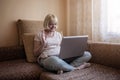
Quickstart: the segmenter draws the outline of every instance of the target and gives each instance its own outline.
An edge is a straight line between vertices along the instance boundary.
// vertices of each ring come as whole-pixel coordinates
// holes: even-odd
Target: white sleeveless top
[[[60,46],[62,39],[62,37],[60,33],[56,31],[54,33],[53,37],[45,37],[45,33],[43,29],[42,31],[41,31],[35,36],[34,40],[36,41],[40,41],[45,44],[44,45],[44,46],[41,53],[40,54],[38,58],[45,58],[49,56],[55,55],[59,55],[60,51]]]

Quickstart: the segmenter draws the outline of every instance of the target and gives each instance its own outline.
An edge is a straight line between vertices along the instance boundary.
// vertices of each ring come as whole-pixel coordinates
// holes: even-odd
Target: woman
[[[61,73],[63,73],[63,71],[70,71],[83,68],[90,66],[90,63],[85,63],[90,60],[91,56],[89,52],[85,52],[84,55],[79,58],[78,58],[75,60],[70,64],[67,63],[63,60],[58,57],[58,56],[60,52],[60,46],[62,39],[62,35],[58,32],[56,31],[58,22],[58,20],[56,16],[52,14],[49,14],[45,17],[43,25],[44,29],[45,30],[42,30],[35,36],[34,41],[34,54],[37,58],[37,62],[43,67],[48,70],[53,71],[58,71],[59,75]],[[76,63],[77,61],[77,65]]]

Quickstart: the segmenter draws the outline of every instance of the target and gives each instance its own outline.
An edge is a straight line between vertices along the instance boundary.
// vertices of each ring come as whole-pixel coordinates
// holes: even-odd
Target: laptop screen
[[[87,42],[88,36],[65,36],[67,37],[63,37],[61,45],[61,48],[59,57],[63,59],[69,58],[73,57],[82,56],[84,52],[85,51],[87,46]]]

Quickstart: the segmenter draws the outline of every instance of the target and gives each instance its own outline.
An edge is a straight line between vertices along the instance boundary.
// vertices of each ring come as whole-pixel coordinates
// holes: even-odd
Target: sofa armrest
[[[102,64],[108,66],[115,67],[116,68],[120,68],[120,44],[110,43],[102,43],[104,42],[100,43],[96,43],[90,42],[88,44],[88,50],[91,52],[92,56],[91,62]]]

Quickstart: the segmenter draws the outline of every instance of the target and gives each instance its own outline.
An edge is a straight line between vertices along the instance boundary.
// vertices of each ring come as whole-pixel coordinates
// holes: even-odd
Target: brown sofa
[[[88,49],[92,54],[92,58],[90,62],[92,65],[88,68],[80,70],[69,72],[63,73],[65,74],[60,75],[54,74],[56,73],[49,72],[40,67],[37,63],[31,63],[26,61],[26,58],[24,48],[23,46],[5,47],[0,48],[0,80],[120,80],[120,44],[116,44],[100,43],[88,43]]]
[[[120,80],[120,44],[106,43],[100,43],[88,42],[88,46],[87,50],[91,52],[92,56],[92,59],[90,60],[91,66],[88,68],[80,70],[68,72],[64,73],[65,74],[58,75],[55,73],[44,70],[40,65],[35,62],[35,59],[31,53],[33,47],[31,43],[33,40],[30,35],[26,34],[24,36],[24,41],[22,35],[25,33],[31,33],[31,31],[33,36],[33,32],[36,32],[40,30],[38,28],[41,26],[42,22],[40,21],[18,20],[17,24],[19,36],[19,45],[17,46],[5,47],[1,47],[0,50],[0,80]],[[67,59],[68,62],[72,60],[73,59]]]

